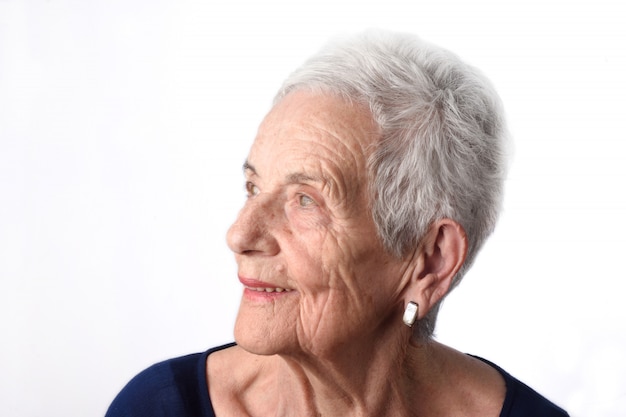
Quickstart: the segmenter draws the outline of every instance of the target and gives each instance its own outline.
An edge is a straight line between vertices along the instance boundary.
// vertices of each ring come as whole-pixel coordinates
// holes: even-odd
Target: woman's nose
[[[275,204],[271,199],[260,196],[256,196],[247,201],[239,213],[237,218],[227,232],[227,244],[232,251],[238,254],[254,254],[275,255],[278,251],[278,245],[273,232],[271,225],[276,223],[277,214],[273,208]]]

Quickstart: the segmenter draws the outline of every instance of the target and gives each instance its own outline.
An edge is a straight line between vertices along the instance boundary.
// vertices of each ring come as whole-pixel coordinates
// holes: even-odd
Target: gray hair
[[[443,217],[453,219],[465,229],[468,239],[468,254],[464,264],[453,280],[451,289],[456,286],[472,263],[485,240],[493,230],[501,205],[504,178],[506,174],[504,116],[499,98],[489,82],[476,70],[448,51],[424,42],[412,35],[369,31],[357,36],[335,41],[309,60],[286,80],[276,97],[276,102],[294,90],[305,89],[316,92],[336,94],[347,100],[364,104],[370,109],[381,135],[369,161],[369,174],[371,178],[372,212],[379,236],[388,252],[398,257],[405,256],[415,250],[430,225]],[[439,307],[439,302],[417,326],[417,336],[432,337]]]

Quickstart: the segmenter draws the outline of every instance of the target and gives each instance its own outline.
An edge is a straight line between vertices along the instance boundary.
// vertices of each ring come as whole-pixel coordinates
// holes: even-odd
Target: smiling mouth
[[[289,289],[277,287],[255,287],[244,285],[244,286],[247,290],[264,293],[274,293],[291,292],[292,290],[293,289]]]

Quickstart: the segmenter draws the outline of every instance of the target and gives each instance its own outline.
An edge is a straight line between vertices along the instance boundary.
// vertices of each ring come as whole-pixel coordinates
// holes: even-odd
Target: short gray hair
[[[466,261],[454,278],[452,288],[458,284],[488,236],[493,230],[500,210],[506,169],[505,146],[506,132],[500,99],[491,85],[479,72],[448,51],[427,43],[412,35],[375,31],[368,32],[331,43],[288,77],[276,97],[276,102],[292,91],[301,89],[338,95],[347,100],[364,104],[369,108],[382,134],[369,162],[372,190],[372,214],[385,249],[399,258],[415,250],[430,225],[439,219],[450,218],[462,225],[468,237],[468,252]],[[420,336],[432,337],[439,307],[438,303],[419,324],[417,331]]]

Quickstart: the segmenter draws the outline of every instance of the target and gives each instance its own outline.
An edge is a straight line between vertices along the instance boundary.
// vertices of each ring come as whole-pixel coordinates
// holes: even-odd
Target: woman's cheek
[[[304,208],[297,206],[289,206],[286,210],[288,220],[294,231],[295,232],[322,232],[331,225],[330,218],[321,207],[308,208]]]

